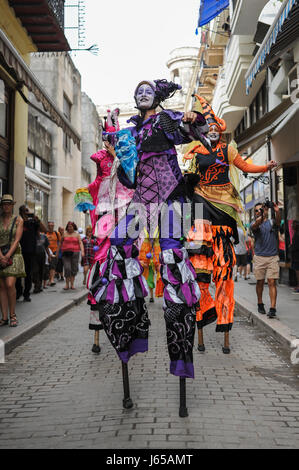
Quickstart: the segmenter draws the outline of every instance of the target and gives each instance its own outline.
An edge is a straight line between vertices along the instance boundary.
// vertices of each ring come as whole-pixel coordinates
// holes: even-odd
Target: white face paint
[[[211,142],[214,143],[219,141],[220,137],[220,135],[218,127],[213,125],[214,126],[211,126],[209,131],[207,135]]]
[[[147,84],[142,84],[137,90],[136,95],[136,99],[137,105],[139,109],[151,109],[152,106],[154,101],[155,93],[151,86]]]

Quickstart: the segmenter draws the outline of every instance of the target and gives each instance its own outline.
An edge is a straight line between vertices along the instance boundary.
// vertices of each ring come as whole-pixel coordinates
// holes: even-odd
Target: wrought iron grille
[[[47,0],[50,7],[55,15],[58,22],[61,28],[64,28],[64,6],[65,0]]]

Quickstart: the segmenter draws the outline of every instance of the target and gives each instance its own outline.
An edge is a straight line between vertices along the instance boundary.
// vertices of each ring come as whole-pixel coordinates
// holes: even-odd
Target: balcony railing
[[[55,15],[57,20],[59,24],[62,29],[64,28],[64,6],[65,0],[47,0],[50,7]]]

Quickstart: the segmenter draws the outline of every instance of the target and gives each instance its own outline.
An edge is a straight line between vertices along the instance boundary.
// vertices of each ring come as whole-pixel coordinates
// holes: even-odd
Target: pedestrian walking
[[[66,226],[65,231],[60,243],[59,248],[61,247],[65,278],[66,278],[66,284],[63,290],[75,289],[74,284],[75,278],[77,274],[78,270],[79,256],[81,251],[82,258],[84,255],[84,247],[79,233],[76,232],[77,228],[76,223],[69,221]]]
[[[55,256],[53,254],[53,253],[49,247],[45,254],[45,263],[43,277],[43,289],[47,289],[48,286],[47,285],[49,281],[49,268],[51,257]]]
[[[37,235],[36,252],[33,265],[33,278],[34,288],[33,293],[38,293],[42,292],[43,288],[44,275],[46,258],[46,253],[49,258],[50,254],[48,246],[49,248],[49,242],[47,237],[43,232],[42,234],[38,227]]]
[[[299,221],[295,220],[294,220],[292,224],[292,227],[294,231],[291,244],[291,261],[292,261],[291,265],[292,269],[296,272],[296,276],[297,284],[294,290],[294,293],[298,294],[299,292]]]
[[[58,255],[56,270],[56,273],[55,273],[57,281],[64,281],[63,270],[63,268],[62,253],[60,248]],[[64,232],[64,228],[60,226],[59,228],[58,226],[58,231],[61,237],[63,236]],[[53,254],[52,255],[53,257]]]
[[[78,266],[79,272],[84,272],[83,263],[83,259],[81,254],[80,252],[79,259],[79,264]],[[84,232],[82,227],[79,227],[78,230],[78,232],[82,241],[85,237]]]
[[[278,234],[278,230],[280,226],[281,215],[278,207],[275,203],[271,203],[275,216],[269,220],[268,214],[269,210],[269,204],[255,204],[254,212],[255,220],[251,225],[251,229],[255,239],[255,252],[253,261],[254,269],[254,273],[257,283],[256,288],[258,307],[258,312],[262,314],[266,314],[263,299],[263,292],[265,280],[267,278],[271,306],[267,317],[274,318],[276,314],[277,289],[276,282],[279,278]]]
[[[92,267],[94,260],[95,253],[94,248],[97,244],[96,236],[95,238],[92,233],[92,228],[93,227],[89,226],[86,229],[86,235],[82,240],[82,241],[84,248],[84,257],[82,257],[82,264],[84,272],[83,286],[84,285],[86,285],[86,281],[89,269]]]
[[[18,323],[15,312],[16,298],[16,291],[15,284],[17,278],[26,277],[24,261],[22,254],[20,243],[23,231],[23,219],[19,216],[13,217],[13,209],[15,202],[10,194],[6,194],[1,197],[0,208],[1,211],[0,216],[0,299],[2,318],[0,321],[0,326],[8,325],[8,311],[10,316],[10,327],[16,327]]]
[[[48,229],[46,233],[47,237],[49,241],[49,247],[52,251],[53,255],[49,261],[49,280],[48,285],[53,286],[56,284],[54,280],[58,261],[59,251],[58,247],[60,243],[61,239],[61,237],[60,233],[54,230],[54,222],[49,220],[48,225]]]
[[[244,279],[247,279],[247,244],[246,246],[247,238],[245,232],[239,225],[237,228],[238,229],[239,243],[235,245],[234,250],[235,248],[237,270],[239,274],[239,275],[241,279],[243,274]],[[236,283],[238,280],[237,273],[235,273],[234,280]]]
[[[30,209],[26,205],[22,205],[19,209],[19,214],[22,218],[24,222],[23,225],[23,233],[20,242],[25,265],[26,277],[24,281],[24,290],[22,284],[21,279],[18,279],[16,284],[17,294],[17,300],[23,293],[24,301],[31,302],[30,294],[32,286],[32,276],[36,253],[37,235],[39,229],[42,231],[46,231],[46,227],[34,213],[30,212]]]
[[[254,249],[254,245],[253,238],[249,235],[251,234],[247,233],[246,243],[247,249],[247,260],[246,275],[247,279],[249,279],[252,272],[253,263]]]
[[[143,275],[147,282],[150,293],[150,298],[149,302],[154,303],[154,296],[158,297],[162,297],[164,288],[160,273],[160,267],[159,258],[161,251],[159,240],[157,236],[151,241],[148,234],[146,230],[146,236],[140,248],[139,254],[139,258],[140,263],[144,270]]]

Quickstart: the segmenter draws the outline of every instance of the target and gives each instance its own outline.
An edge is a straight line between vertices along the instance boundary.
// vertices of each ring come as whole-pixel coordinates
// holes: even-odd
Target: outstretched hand
[[[273,160],[272,160],[267,164],[268,170],[269,171],[273,169],[273,168],[277,167],[277,162],[276,162]]]
[[[192,112],[188,112],[184,113],[183,120],[182,118],[183,122],[191,122],[192,124],[196,121],[197,117],[197,114],[191,111]]]

